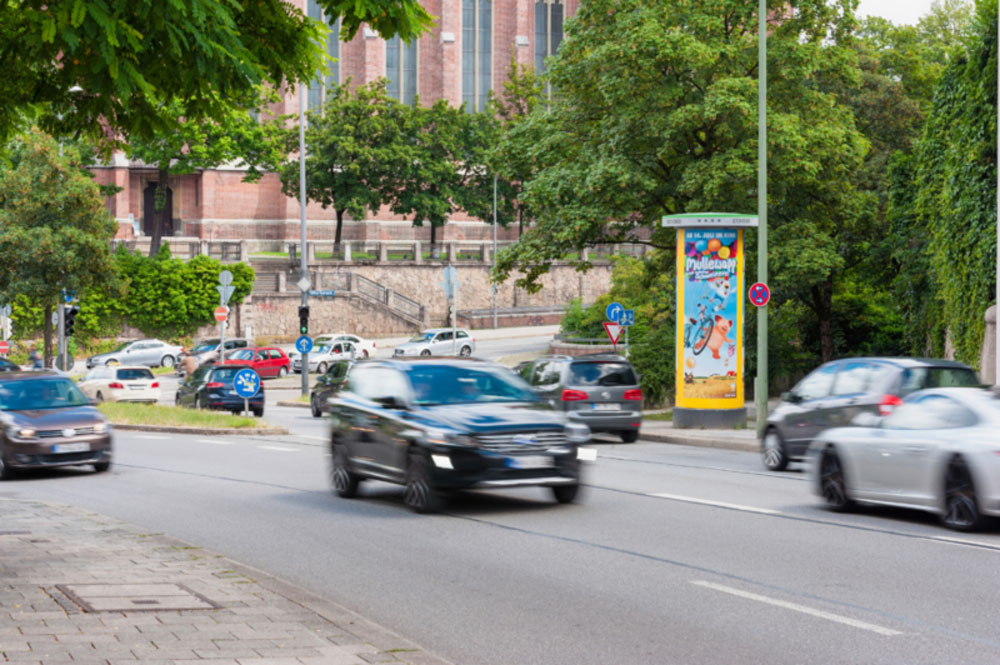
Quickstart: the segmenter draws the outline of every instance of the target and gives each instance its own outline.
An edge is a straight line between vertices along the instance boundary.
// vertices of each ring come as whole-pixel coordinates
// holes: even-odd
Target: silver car
[[[397,357],[402,356],[441,356],[456,355],[466,357],[470,356],[474,353],[476,348],[475,339],[465,329],[455,329],[454,338],[452,328],[437,328],[423,331],[408,341],[395,347],[393,355]]]
[[[195,357],[199,365],[216,362],[219,358],[219,350],[220,338],[210,338],[197,341],[189,349],[179,355],[178,360],[179,362],[189,355]],[[242,338],[226,338],[225,343],[225,350],[227,357],[231,351],[245,348],[251,345],[248,339]],[[184,374],[181,367],[177,373],[183,377]]]
[[[982,526],[985,516],[1000,516],[1000,457],[998,453],[997,432],[1000,427],[1000,400],[995,392],[976,388],[941,388],[915,392],[886,417],[864,412],[854,419],[855,426],[826,430],[818,436],[809,448],[810,464],[814,488],[832,510],[846,510],[858,502],[908,507],[939,514],[946,527],[966,531]]]
[[[113,351],[93,356],[87,359],[86,365],[88,369],[103,365],[141,365],[149,367],[155,367],[160,366],[170,368],[175,366],[183,348],[178,345],[172,345],[156,339],[125,342]]]
[[[331,365],[341,360],[354,359],[361,356],[352,343],[345,341],[340,341],[329,344],[316,345],[313,350],[309,352],[309,372],[317,372],[324,375]],[[292,364],[292,370],[297,373],[301,373],[302,363],[302,356],[296,350],[288,354]]]

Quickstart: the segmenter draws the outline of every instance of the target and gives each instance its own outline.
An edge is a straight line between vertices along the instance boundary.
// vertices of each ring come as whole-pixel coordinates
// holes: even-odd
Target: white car
[[[456,355],[466,357],[470,356],[476,349],[475,339],[465,329],[455,329],[454,338],[452,328],[439,328],[435,329],[424,330],[408,341],[395,347],[393,355],[397,357],[402,356],[441,356]]]
[[[355,348],[351,342],[345,341],[338,341],[333,343],[314,346],[313,350],[309,352],[309,372],[317,372],[324,375],[331,364],[340,360],[353,359],[361,355]],[[297,373],[301,373],[301,355],[297,351],[293,351],[288,354],[292,364],[292,370]]]
[[[110,366],[92,368],[78,385],[88,397],[100,401],[140,402],[157,403],[160,397],[160,384],[149,368],[142,366]]]
[[[351,343],[356,350],[358,359],[375,357],[376,351],[376,345],[375,341],[366,339],[353,334],[343,333],[327,333],[319,335],[313,339],[314,345],[327,345],[339,341],[346,341]]]
[[[946,526],[965,532],[982,526],[985,516],[1000,516],[1000,458],[997,433],[1000,428],[1000,399],[995,392],[978,388],[933,388],[912,393],[888,415],[881,417],[869,412],[857,414],[852,422],[855,426],[822,431],[810,446],[809,457],[814,489],[833,510],[847,510],[858,502],[914,508],[938,514]]]

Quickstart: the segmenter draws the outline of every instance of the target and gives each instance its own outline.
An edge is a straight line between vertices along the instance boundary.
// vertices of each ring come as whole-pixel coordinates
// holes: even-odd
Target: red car
[[[255,370],[261,378],[277,377],[281,378],[287,375],[290,370],[291,362],[287,355],[278,347],[251,347],[234,351],[226,356],[226,365],[245,365]]]

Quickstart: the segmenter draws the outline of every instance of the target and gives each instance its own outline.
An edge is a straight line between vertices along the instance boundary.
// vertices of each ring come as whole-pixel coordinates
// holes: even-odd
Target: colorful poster
[[[677,270],[678,318],[676,360],[676,406],[684,408],[735,409],[744,407],[743,358],[743,318],[744,262],[743,230],[734,228],[678,228]]]

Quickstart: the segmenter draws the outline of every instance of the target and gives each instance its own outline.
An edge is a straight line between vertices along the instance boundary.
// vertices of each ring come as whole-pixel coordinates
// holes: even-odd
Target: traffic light
[[[298,308],[299,317],[300,335],[308,335],[309,311],[309,306],[303,305]]]
[[[75,323],[75,319],[80,310],[78,307],[66,307],[64,314],[64,333],[66,338],[72,336]]]

